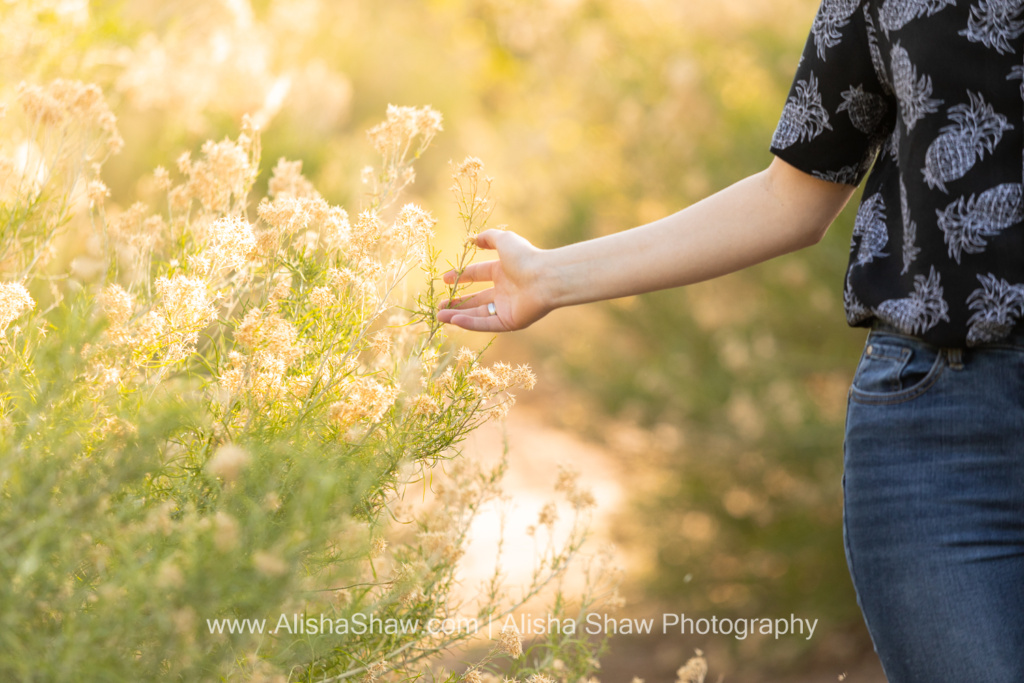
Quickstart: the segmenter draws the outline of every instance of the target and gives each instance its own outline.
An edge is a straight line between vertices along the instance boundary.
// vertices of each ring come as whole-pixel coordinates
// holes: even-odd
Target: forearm
[[[816,243],[853,193],[853,188],[811,178],[777,160],[770,168],[747,178],[671,216],[637,228],[543,252],[545,280],[541,285],[552,308],[620,297],[689,284],[716,277]]]

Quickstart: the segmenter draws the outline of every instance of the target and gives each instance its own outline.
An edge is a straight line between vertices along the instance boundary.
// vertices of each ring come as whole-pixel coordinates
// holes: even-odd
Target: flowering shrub
[[[454,674],[438,669],[439,654],[504,618],[564,572],[583,544],[592,497],[566,472],[556,482],[575,518],[568,538],[541,543],[533,580],[513,595],[498,571],[476,600],[457,597],[457,571],[471,522],[484,504],[500,497],[501,466],[490,472],[458,458],[455,446],[483,421],[505,415],[517,390],[535,384],[529,368],[482,364],[476,352],[450,349],[432,311],[455,291],[439,291],[432,214],[416,205],[396,206],[402,189],[414,180],[413,162],[441,129],[441,115],[428,108],[388,107],[386,120],[368,133],[383,162],[363,172],[369,200],[356,216],[328,203],[301,174],[301,162],[278,161],[265,198],[249,213],[260,160],[260,136],[247,120],[238,138],[203,144],[200,154],[179,156],[174,173],[158,167],[150,181],[164,195],[160,206],[108,207],[101,164],[122,145],[114,118],[98,87],[58,80],[48,86],[23,86],[6,115],[10,135],[0,142],[0,446],[0,674],[4,680],[404,680],[424,675],[449,681],[483,681],[496,663],[527,681],[580,680],[593,672],[595,646],[579,635],[554,634],[530,645],[506,627],[482,661]],[[453,165],[455,197],[468,235],[481,229],[490,215],[489,182],[478,159]],[[66,272],[62,258],[79,238],[68,225],[87,214],[98,237],[96,278]],[[587,586],[570,617],[581,620],[609,593],[610,564],[600,556],[586,564]],[[414,510],[400,496],[409,483],[428,481],[431,467],[448,460],[451,479],[436,479],[437,504]],[[341,623],[428,623],[458,616],[472,619],[471,629],[341,629]],[[533,533],[551,532],[556,508],[548,507]],[[553,612],[566,619],[571,600],[557,591]],[[410,274],[425,274],[423,292],[410,294]],[[472,256],[468,242],[456,262],[462,268]]]

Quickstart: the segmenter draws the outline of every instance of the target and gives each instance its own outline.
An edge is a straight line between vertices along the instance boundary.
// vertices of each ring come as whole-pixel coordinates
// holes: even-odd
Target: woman
[[[491,229],[478,235],[477,245],[497,251],[498,260],[468,266],[459,282],[491,282],[490,288],[440,307],[438,319],[471,330],[498,332],[524,328],[556,308],[689,284],[718,276],[817,243],[870,170],[854,228],[844,296],[848,324],[872,327],[851,388],[845,440],[844,526],[847,560],[864,617],[890,682],[1024,681],[1024,327],[1017,324],[1024,314],[1024,22],[1021,0],[825,0],[819,9],[770,149],[776,156],[768,168],[669,217],[627,231],[551,250],[539,250],[515,233]]]

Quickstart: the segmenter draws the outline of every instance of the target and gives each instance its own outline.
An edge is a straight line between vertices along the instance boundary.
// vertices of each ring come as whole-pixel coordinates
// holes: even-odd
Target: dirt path
[[[611,451],[584,441],[573,433],[546,425],[541,409],[529,406],[515,406],[504,424],[490,423],[475,431],[464,444],[464,455],[484,463],[498,463],[503,452],[506,433],[508,446],[508,467],[503,486],[511,498],[512,509],[508,516],[502,565],[512,583],[528,581],[533,567],[537,538],[527,533],[527,527],[536,524],[542,508],[550,501],[559,502],[559,517],[552,530],[557,538],[564,537],[570,526],[571,508],[554,488],[560,464],[580,472],[580,484],[593,492],[597,505],[593,512],[591,548],[610,541],[610,522],[626,500],[622,467]],[[472,543],[462,563],[463,575],[467,584],[475,584],[491,575],[500,519],[498,508],[492,507],[482,513],[474,526]],[[619,563],[628,571],[627,559],[620,554]]]

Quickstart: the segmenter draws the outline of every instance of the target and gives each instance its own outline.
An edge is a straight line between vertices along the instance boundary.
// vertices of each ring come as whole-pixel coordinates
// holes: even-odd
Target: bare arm
[[[437,318],[474,331],[504,331],[524,328],[555,308],[670,288],[710,279],[818,243],[856,188],[817,179],[776,158],[766,170],[751,176],[675,214],[640,227],[551,250],[539,250],[515,233],[488,229],[477,238],[479,247],[498,249],[498,260],[469,265],[459,282],[492,282],[494,286],[454,302],[444,302]],[[494,302],[498,315],[488,315],[486,304]],[[454,282],[455,272],[445,273],[446,282]]]

